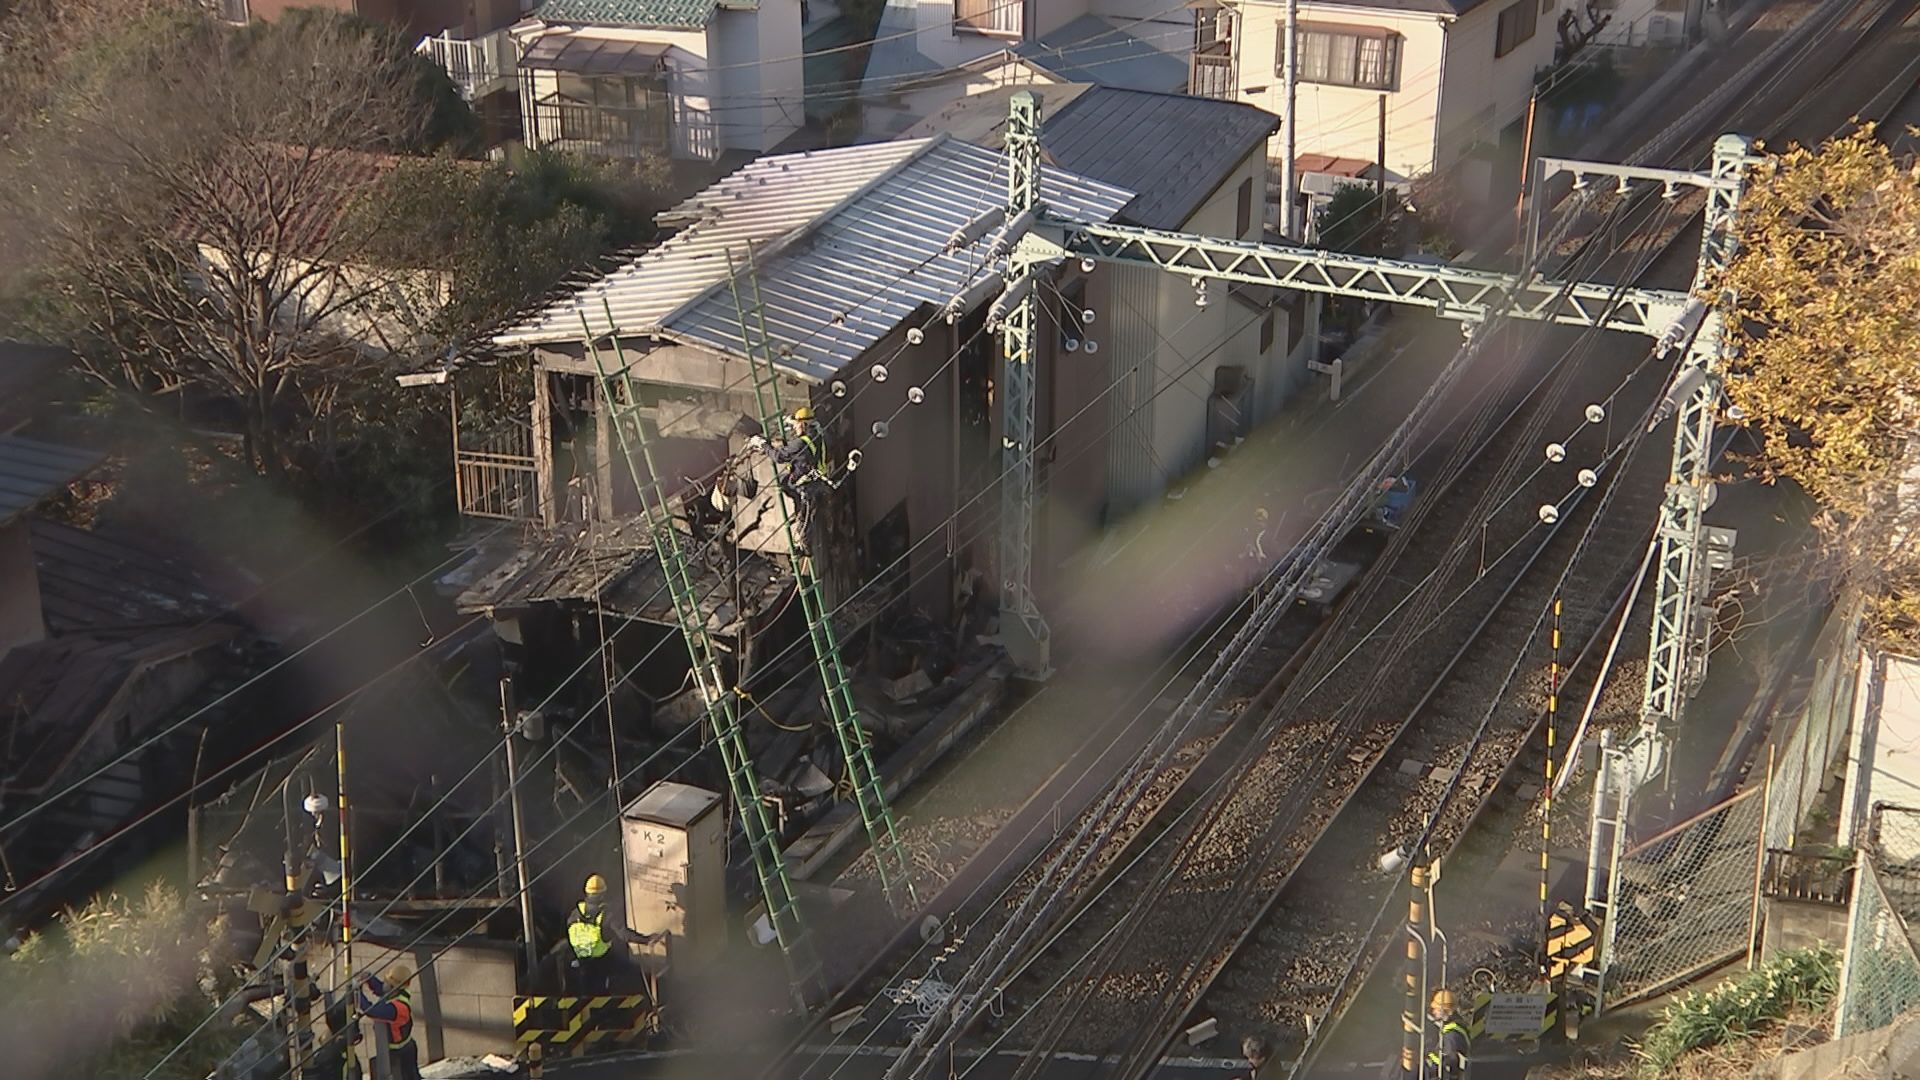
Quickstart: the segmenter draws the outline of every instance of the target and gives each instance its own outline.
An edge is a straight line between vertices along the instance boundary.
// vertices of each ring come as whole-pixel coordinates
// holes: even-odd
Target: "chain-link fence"
[[[1859,655],[1859,634],[1862,622],[1855,604],[1836,605],[1814,647],[1815,670],[1803,707],[1794,721],[1794,729],[1776,753],[1766,828],[1766,844],[1777,851],[1793,849],[1799,830],[1829,782],[1839,755],[1843,752],[1852,712]]]
[[[1920,963],[1906,923],[1888,895],[1869,850],[1859,853],[1837,1009],[1836,1036],[1842,1038],[1886,1026],[1908,1010],[1920,1004]]]
[[[1632,1002],[1700,974],[1748,950],[1754,929],[1753,913],[1762,838],[1764,790],[1750,789],[1622,854],[1613,897],[1615,919],[1606,968],[1605,999],[1609,1009]]]
[[[1867,851],[1875,867],[1880,884],[1895,911],[1911,923],[1920,925],[1920,809],[1882,803],[1873,807],[1869,822]]]

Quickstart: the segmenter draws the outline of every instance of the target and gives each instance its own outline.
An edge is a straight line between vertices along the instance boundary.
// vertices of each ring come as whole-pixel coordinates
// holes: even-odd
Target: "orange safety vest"
[[[396,992],[389,1001],[395,1008],[395,1018],[391,1020],[379,1020],[388,1028],[388,1047],[396,1049],[404,1046],[410,1041],[413,1022],[407,991],[403,989]]]

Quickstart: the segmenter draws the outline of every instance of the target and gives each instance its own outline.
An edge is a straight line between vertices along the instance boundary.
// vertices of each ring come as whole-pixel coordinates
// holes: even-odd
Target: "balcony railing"
[[[1765,855],[1762,879],[1763,894],[1769,898],[1844,907],[1850,902],[1855,864],[1851,858],[1769,848]]]
[[[531,431],[517,427],[471,446],[460,446],[455,451],[457,505],[460,513],[469,516],[509,520],[534,520],[540,517],[537,476],[531,445]]]
[[[464,98],[473,101],[512,86],[518,59],[515,43],[504,28],[471,40],[455,37],[451,32],[423,38],[416,47],[416,52],[431,59],[447,73]]]
[[[603,106],[551,98],[535,104],[535,130],[539,145],[605,156],[628,157],[670,152],[670,111],[666,104],[638,107]]]
[[[1230,100],[1238,99],[1237,79],[1232,58],[1225,42],[1216,42],[1208,53],[1194,52],[1190,57],[1189,93],[1194,96]]]
[[[954,22],[956,30],[998,35],[1018,36],[1022,35],[1024,0],[956,0]]]

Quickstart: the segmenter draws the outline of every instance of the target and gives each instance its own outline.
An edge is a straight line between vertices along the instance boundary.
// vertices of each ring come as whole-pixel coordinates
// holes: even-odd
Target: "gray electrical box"
[[[719,793],[661,780],[628,805],[621,815],[627,925],[633,933],[656,939],[658,945],[644,950],[646,960],[657,969],[664,969],[669,948],[675,962],[682,963],[713,954],[723,948],[726,930],[724,882],[726,825]]]

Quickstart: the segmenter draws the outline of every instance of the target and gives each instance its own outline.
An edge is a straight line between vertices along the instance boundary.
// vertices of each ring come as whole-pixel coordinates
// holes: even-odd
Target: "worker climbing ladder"
[[[817,1000],[821,967],[810,943],[738,716],[738,697],[725,673],[696,594],[685,547],[662,489],[638,406],[639,397],[624,358],[620,356],[619,333],[608,310],[609,335],[596,340],[582,316],[583,341],[596,370],[621,454],[627,460],[680,630],[689,650],[694,680],[706,706],[707,718],[724,767],[767,910],[768,921],[785,959],[792,989],[803,1011]],[[605,339],[615,354],[611,367],[598,342]]]
[[[814,571],[810,545],[802,543],[787,498],[776,498],[792,559],[795,581],[826,702],[847,771],[847,781],[870,842],[878,874],[888,900],[896,911],[910,910],[916,900],[909,874],[909,862],[886,798],[866,733],[862,728],[819,576]],[[771,437],[786,414],[780,395],[778,371],[766,326],[763,305],[750,249],[744,278],[729,255],[729,282],[739,319],[742,346],[749,362],[755,397],[764,432]],[[831,473],[830,463],[821,460],[814,465],[824,476]]]

